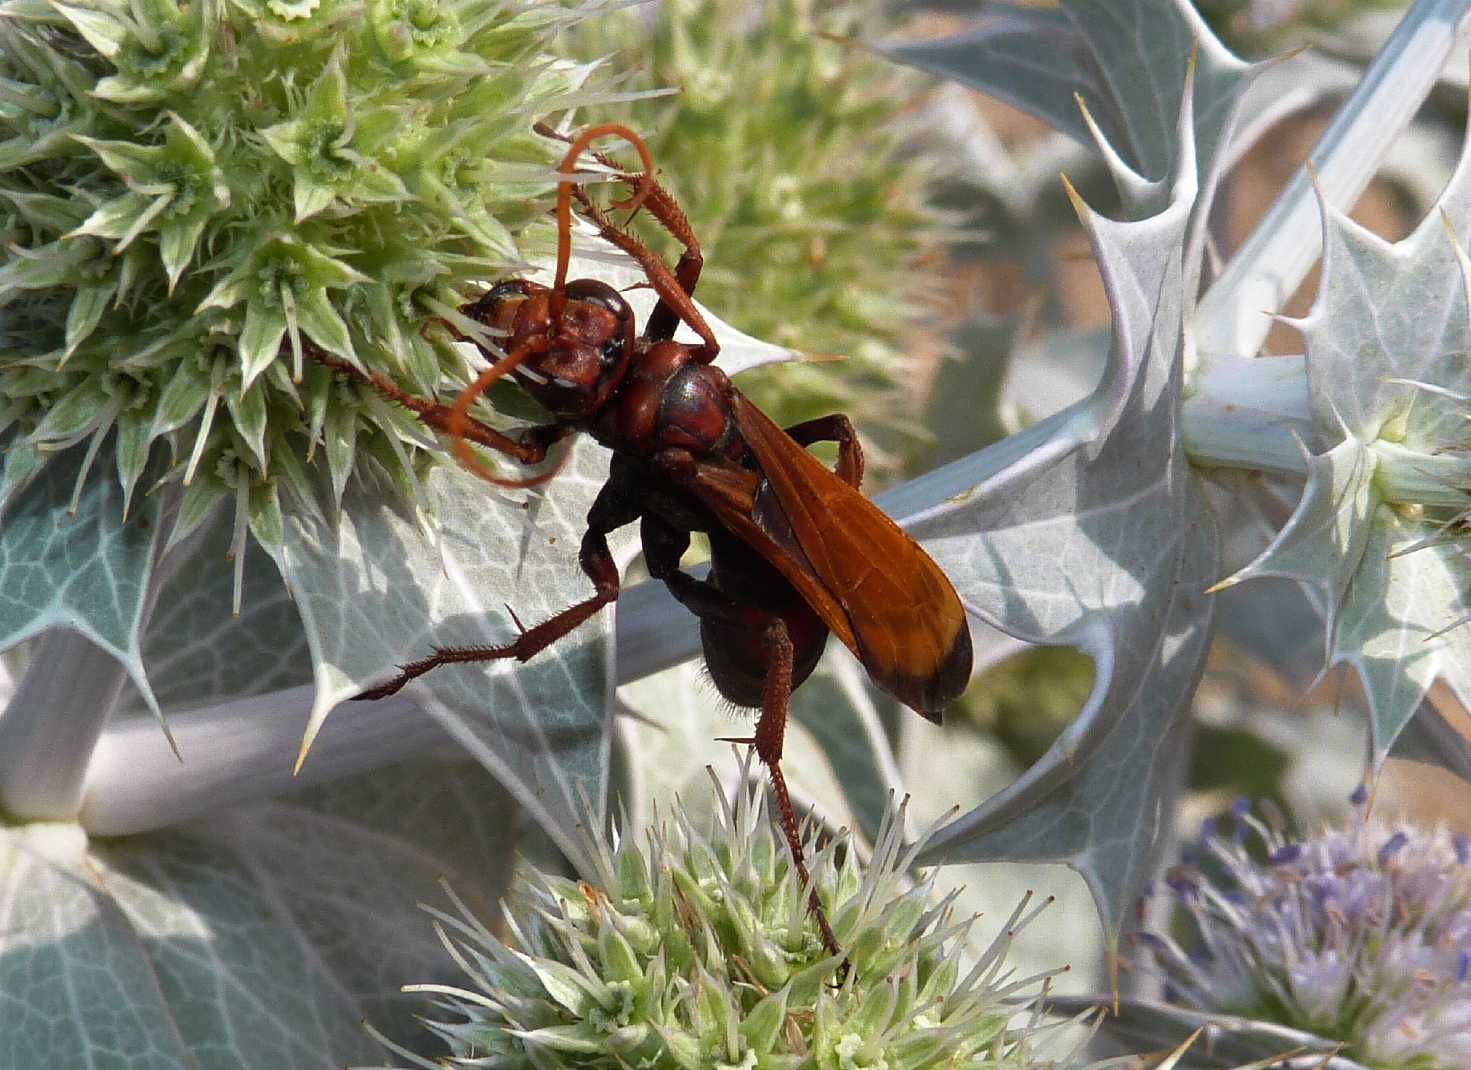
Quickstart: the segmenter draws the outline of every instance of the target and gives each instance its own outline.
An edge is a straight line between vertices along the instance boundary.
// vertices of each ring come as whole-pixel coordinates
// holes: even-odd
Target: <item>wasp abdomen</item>
[[[772,565],[743,543],[718,530],[710,532],[712,569],[708,580],[714,588],[733,596],[732,612],[723,617],[702,617],[700,622],[703,651],[709,675],[723,697],[738,707],[761,707],[772,653],[765,642],[766,627],[773,617],[779,617],[785,625],[792,649],[791,688],[800,685],[814,670],[824,650],[829,630],[819,617]]]

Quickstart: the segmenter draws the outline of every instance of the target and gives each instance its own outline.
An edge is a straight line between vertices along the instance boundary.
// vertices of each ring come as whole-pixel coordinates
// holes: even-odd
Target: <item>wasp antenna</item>
[[[625,200],[612,202],[614,207],[636,211],[653,190],[655,169],[651,152],[641,136],[627,126],[617,123],[605,123],[586,128],[571,143],[559,166],[559,170],[563,177],[559,180],[557,208],[558,236],[557,268],[550,300],[550,323],[554,328],[560,321],[565,304],[565,288],[571,253],[571,205],[573,181],[576,161],[595,139],[606,136],[620,136],[638,151],[645,168],[634,194]]]
[[[457,447],[456,452],[457,459],[475,475],[491,485],[505,489],[515,490],[535,488],[548,482],[557,475],[565,464],[568,452],[564,449],[553,461],[550,467],[544,471],[525,478],[513,479],[496,476],[477,462],[466,463],[465,453],[474,456],[462,440],[456,440],[456,447],[464,446],[464,453]]]
[[[536,487],[548,482],[557,475],[564,466],[571,451],[564,447],[554,458],[550,466],[545,470],[532,476],[520,479],[509,479],[488,474],[481,469],[476,469],[475,474],[486,481],[496,486],[507,489],[527,489]]]
[[[529,358],[546,351],[551,342],[544,336],[530,339],[481,373],[458,397],[448,416],[447,429],[452,439],[452,449],[459,463],[474,475],[491,484],[509,488],[520,488],[536,485],[549,479],[556,470],[525,480],[509,480],[496,476],[485,467],[470,448],[466,433],[469,422],[469,406],[496,382]]]

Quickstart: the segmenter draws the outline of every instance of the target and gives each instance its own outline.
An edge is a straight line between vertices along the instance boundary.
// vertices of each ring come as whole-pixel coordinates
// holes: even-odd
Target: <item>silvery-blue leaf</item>
[[[973,614],[1029,642],[1078,646],[1096,660],[1095,687],[1083,711],[1040,761],[1011,787],[941,831],[925,853],[929,861],[1004,859],[1066,861],[1087,879],[1112,943],[1148,870],[1166,825],[1165,812],[1180,779],[1189,702],[1204,664],[1212,610],[1204,591],[1218,558],[1215,529],[1195,488],[1179,437],[1184,326],[1194,291],[1186,261],[1215,173],[1197,173],[1194,149],[1198,135],[1215,144],[1227,136],[1234,111],[1229,80],[1204,92],[1212,112],[1200,125],[1192,115],[1187,38],[1175,83],[1184,106],[1156,147],[1169,172],[1157,185],[1168,193],[1167,207],[1133,221],[1108,221],[1077,202],[1109,298],[1113,323],[1109,357],[1098,386],[1088,398],[981,453],[917,480],[904,494],[940,502],[910,517],[908,526],[947,571]],[[1130,19],[1150,7],[1166,32],[1171,24],[1162,4],[1129,4]]]
[[[1109,162],[1126,200],[1136,211],[1160,210],[1170,192],[1158,182],[1178,166],[1176,131],[1181,86],[1194,53],[1197,148],[1202,175],[1214,174],[1233,125],[1240,95],[1255,69],[1231,54],[1209,31],[1193,5],[1180,0],[1066,0],[1056,10],[1001,3],[987,4],[975,29],[946,38],[886,45],[881,50],[892,58],[984,90],[1025,109],[1087,144],[1095,140],[1079,104],[1079,97],[1117,158]]]
[[[1391,504],[1388,495],[1405,486],[1447,509],[1466,501],[1468,466],[1463,454],[1465,397],[1471,386],[1471,309],[1468,305],[1464,235],[1471,231],[1471,146],[1471,140],[1436,207],[1407,238],[1395,244],[1376,237],[1322,200],[1324,275],[1314,309],[1299,325],[1305,339],[1313,447],[1307,488],[1292,518],[1268,550],[1236,578],[1259,574],[1287,576],[1318,590],[1329,625],[1329,662],[1355,665],[1365,686],[1371,712],[1372,757],[1377,767],[1436,679],[1443,679],[1464,701],[1471,696],[1471,634],[1459,624],[1467,617],[1471,570],[1458,540],[1446,537],[1440,519],[1424,519]]]
[[[81,479],[88,448],[78,445],[49,463],[17,494],[0,519],[0,649],[8,649],[52,627],[76,630],[120,661],[152,710],[158,711],[143,666],[140,635],[154,553],[159,537],[163,495],[143,496],[123,523],[123,491],[114,478],[115,463],[109,449],[91,458],[90,475]]]
[[[278,563],[306,627],[315,670],[316,698],[302,754],[331,710],[366,687],[392,677],[398,665],[426,656],[436,647],[495,646],[513,642],[519,631],[511,612],[529,627],[592,595],[592,587],[576,563],[586,514],[607,473],[607,452],[584,441],[542,493],[502,493],[453,465],[435,466],[422,482],[433,516],[413,517],[361,478],[348,486],[341,515],[332,520],[286,505],[286,538]],[[481,762],[495,773],[571,855],[579,850],[573,831],[587,817],[586,804],[601,809],[606,784],[608,703],[613,689],[608,638],[612,614],[604,612],[525,664],[509,661],[441,667],[412,683],[412,694]]]
[[[0,1063],[14,1067],[123,1065],[144,1070],[193,1070],[205,1051],[220,1066],[275,1066],[326,1070],[382,1057],[359,1023],[366,1017],[392,1035],[413,1036],[417,1002],[396,992],[406,978],[450,978],[453,970],[418,903],[444,903],[443,877],[488,920],[507,884],[519,821],[514,803],[477,764],[423,760],[172,830],[92,843],[76,825],[53,823],[0,831],[0,865],[11,893],[0,899],[0,972],[7,998],[0,1002]]]
[[[306,636],[298,613],[272,559],[253,539],[247,542],[240,616],[232,615],[233,577],[226,558],[232,538],[230,510],[220,508],[194,536],[165,555],[160,567],[166,575],[144,633],[142,657],[158,701],[164,710],[202,706],[303,684],[313,677]]]

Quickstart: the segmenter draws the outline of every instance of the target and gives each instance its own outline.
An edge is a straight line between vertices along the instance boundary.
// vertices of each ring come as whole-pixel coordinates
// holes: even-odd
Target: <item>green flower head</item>
[[[550,55],[549,37],[597,5],[572,12],[551,1],[507,6],[487,0],[380,0],[364,5],[332,0],[7,0],[0,5],[0,215],[8,252],[0,270],[0,433],[8,436],[6,492],[63,449],[89,440],[92,454],[115,429],[118,476],[129,501],[151,463],[158,468],[146,487],[177,485],[183,500],[170,540],[179,541],[223,499],[235,500],[240,543],[248,529],[268,544],[278,528],[281,495],[313,502],[318,485],[302,462],[323,443],[338,502],[355,458],[375,457],[402,494],[413,496],[426,435],[385,404],[355,402],[355,391],[304,360],[303,339],[363,368],[393,375],[423,393],[472,376],[465,357],[429,327],[438,311],[456,308],[482,285],[523,269],[522,239],[546,217],[561,147],[531,132],[537,118],[595,97],[582,88],[591,69]],[[89,460],[77,482],[94,477]]]
[[[841,957],[826,952],[784,842],[768,815],[760,788],[744,787],[721,805],[713,830],[702,834],[679,811],[650,830],[641,844],[631,836],[595,848],[597,878],[583,882],[530,871],[508,913],[504,942],[467,913],[434,913],[443,938],[469,977],[466,987],[410,986],[437,995],[443,1018],[431,1026],[449,1044],[453,1065],[642,1067],[684,1070],[817,1067],[821,1070],[1014,1070],[1055,1065],[1038,1057],[1040,976],[1017,981],[1005,968],[1010,939],[1036,912],[1023,903],[988,949],[968,960],[966,939],[972,923],[952,917],[947,900],[933,901],[931,881],[911,876],[916,847],[902,844],[903,809],[889,813],[868,861],[845,836],[827,837],[808,827],[804,842],[814,884],[850,966],[839,985]],[[390,1043],[397,1053],[425,1067],[435,1065]]]

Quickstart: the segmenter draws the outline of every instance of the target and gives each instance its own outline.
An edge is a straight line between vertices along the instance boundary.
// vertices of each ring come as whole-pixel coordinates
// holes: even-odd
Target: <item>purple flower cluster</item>
[[[1194,1009],[1234,1014],[1301,1029],[1343,1043],[1345,1055],[1377,1070],[1467,1070],[1471,1063],[1471,842],[1466,836],[1383,824],[1367,816],[1363,789],[1354,794],[1355,817],[1349,827],[1293,840],[1278,823],[1262,821],[1244,800],[1233,807],[1234,832],[1226,836],[1208,821],[1197,846],[1163,883],[1179,912],[1193,922],[1188,949],[1169,934],[1145,931],[1139,936],[1163,979],[1166,1000]]]

